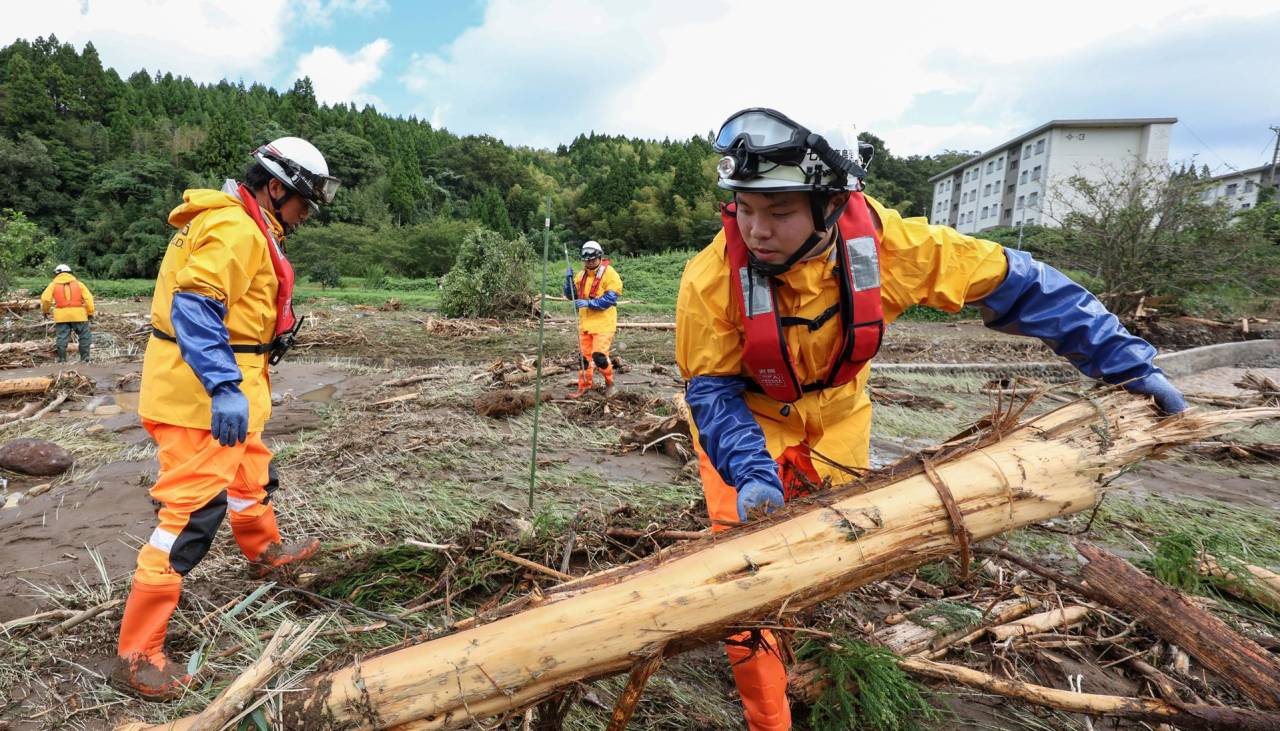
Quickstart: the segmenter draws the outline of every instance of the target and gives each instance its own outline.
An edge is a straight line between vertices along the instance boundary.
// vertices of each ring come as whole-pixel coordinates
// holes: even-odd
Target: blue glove
[[[573,271],[572,267],[567,267],[563,288],[562,287],[563,296],[569,299],[573,299],[576,298],[575,286],[573,279]]]
[[[211,434],[224,447],[234,446],[246,440],[249,420],[249,402],[235,383],[227,382],[217,386],[212,394],[211,421]]]
[[[1150,396],[1154,398],[1157,407],[1163,414],[1176,414],[1187,410],[1189,406],[1182,394],[1168,379],[1163,373],[1158,370],[1145,377],[1123,385],[1131,393]]]
[[[1004,248],[1009,270],[1005,279],[988,297],[973,303],[980,306],[986,326],[1005,333],[1039,338],[1057,354],[1067,358],[1086,376],[1117,384],[1162,373],[1152,362],[1157,350],[1144,340],[1129,333],[1118,320],[1090,293],[1057,270],[1035,260],[1025,252]]]
[[[748,512],[753,509],[764,506],[768,513],[784,505],[784,493],[777,487],[771,484],[756,482],[749,482],[738,490],[737,501],[737,508],[740,521],[745,523],[748,519]]]
[[[576,308],[581,309],[585,308],[589,306],[589,300],[583,299],[576,299],[574,302]]]
[[[605,292],[602,296],[588,300],[586,305],[593,309],[600,310],[604,310],[616,306],[617,300],[617,293],[611,290]]]
[[[743,394],[747,383],[739,376],[696,376],[686,384],[686,398],[698,432],[699,444],[723,480],[730,485],[748,485],[755,483],[772,486],[779,496],[783,493],[777,463],[768,453],[762,429],[748,408]]]

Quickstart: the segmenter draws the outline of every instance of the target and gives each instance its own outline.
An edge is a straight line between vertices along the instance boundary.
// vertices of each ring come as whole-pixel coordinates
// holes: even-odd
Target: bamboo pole
[[[424,643],[361,659],[350,666],[315,676],[283,700],[283,725],[288,728],[420,731],[462,727],[488,716],[523,707],[567,684],[627,671],[654,643],[665,643],[667,655],[720,640],[731,626],[790,614],[866,583],[955,553],[960,548],[940,492],[947,489],[973,540],[1093,507],[1106,480],[1143,458],[1172,446],[1280,416],[1280,409],[1254,409],[1160,418],[1147,402],[1119,392],[1062,407],[1019,426],[1002,414],[990,436],[971,435],[932,456],[936,482],[909,465],[796,503],[759,522],[706,539],[688,542],[649,558],[548,590],[526,609]],[[164,727],[187,731],[189,718]]]

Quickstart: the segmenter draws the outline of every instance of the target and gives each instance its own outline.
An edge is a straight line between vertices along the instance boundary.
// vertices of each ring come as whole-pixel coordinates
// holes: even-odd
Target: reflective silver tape
[[[157,527],[149,537],[148,544],[168,554],[171,550],[175,541],[178,536],[174,534]]]
[[[229,496],[227,497],[228,505],[233,512],[242,512],[247,509],[258,503],[260,501],[253,499],[240,498]]]
[[[767,278],[760,274],[752,271],[749,267],[740,267],[739,272],[741,289],[748,316],[752,317],[773,312],[772,292]]]
[[[880,273],[877,248],[873,237],[866,236],[847,241],[846,244],[852,268],[854,288],[859,291],[880,287]]]

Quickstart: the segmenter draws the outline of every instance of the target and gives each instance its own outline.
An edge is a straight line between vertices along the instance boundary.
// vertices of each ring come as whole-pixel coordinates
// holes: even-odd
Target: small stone
[[[118,405],[109,405],[99,406],[92,411],[95,416],[111,416],[123,413],[123,409]]]
[[[24,495],[22,492],[14,492],[16,493],[11,493],[6,496],[4,504],[0,509],[10,509],[18,506],[22,502]]]
[[[106,431],[106,427],[101,424],[93,424],[86,428],[84,431],[85,434],[93,434],[100,433]]]
[[[74,463],[74,458],[68,451],[55,443],[44,440],[21,438],[0,445],[0,467],[18,473],[36,476],[51,476],[60,474],[71,468]]]

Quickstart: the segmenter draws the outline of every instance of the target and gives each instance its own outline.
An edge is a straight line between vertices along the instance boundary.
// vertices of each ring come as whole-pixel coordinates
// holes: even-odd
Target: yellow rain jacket
[[[167,334],[174,335],[170,313],[174,293],[189,292],[218,300],[227,306],[225,322],[232,344],[261,344],[273,341],[278,283],[268,251],[266,238],[235,196],[217,190],[193,189],[184,192],[184,202],[171,212],[168,222],[179,230],[170,241],[159,271],[151,309],[152,326]],[[206,430],[211,426],[211,400],[193,370],[183,360],[177,343],[152,336],[145,352],[139,407],[139,416],[152,421]],[[271,412],[271,398],[266,354],[234,353],[243,378],[240,388],[249,402],[249,432],[262,432]],[[282,236],[282,228],[269,211],[264,211],[264,217],[278,239]]]
[[[94,299],[88,287],[74,277],[72,273],[64,272],[56,275],[41,295],[42,312],[47,315],[52,308],[54,321],[58,323],[84,322],[95,313]],[[74,289],[78,287],[83,306],[59,306],[58,302],[72,302],[75,296]]]
[[[913,305],[921,304],[952,312],[991,293],[1006,277],[1007,263],[1000,244],[966,236],[946,227],[929,225],[925,218],[906,218],[869,197],[881,239],[881,293],[886,325]],[[680,285],[676,315],[676,355],[683,377],[748,375],[740,357],[744,339],[741,312],[732,297],[724,231],[686,265]],[[763,430],[769,454],[776,460],[786,448],[805,442],[821,456],[848,467],[867,468],[872,406],[865,389],[870,369],[864,367],[855,380],[839,387],[807,393],[783,416],[782,404],[761,393],[745,392],[746,403]],[[778,311],[781,315],[814,318],[838,302],[839,285],[832,273],[835,262],[830,255],[798,263],[779,278]],[[839,328],[838,317],[816,332],[794,327],[783,330],[801,384],[825,379]],[[838,484],[850,476],[815,457],[814,463],[821,477],[829,476]]]
[[[601,296],[608,291],[613,291],[619,298],[622,293],[623,283],[613,266],[602,263],[594,272],[587,272],[585,286],[578,286],[582,280],[582,272],[575,273],[573,281],[579,299],[589,299]],[[617,319],[617,306],[599,310],[586,307],[578,309],[579,332],[597,334],[611,334],[616,331]],[[595,293],[595,283],[603,271],[603,281],[598,293]]]

